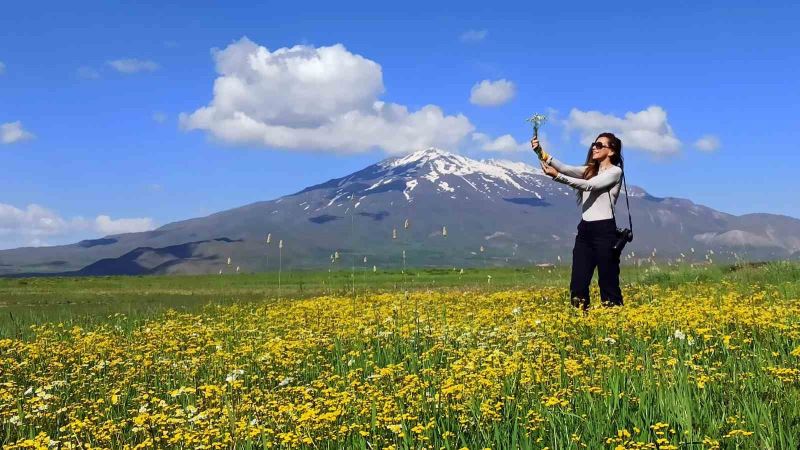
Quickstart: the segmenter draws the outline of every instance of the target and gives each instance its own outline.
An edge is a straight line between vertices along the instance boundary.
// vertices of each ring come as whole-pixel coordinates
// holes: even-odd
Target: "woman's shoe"
[[[601,304],[605,307],[620,307],[623,305],[620,301],[620,303],[615,303],[605,300],[601,300]]]
[[[578,297],[572,297],[571,300],[571,305],[576,308],[580,308],[584,310],[588,310],[589,304],[589,300]]]

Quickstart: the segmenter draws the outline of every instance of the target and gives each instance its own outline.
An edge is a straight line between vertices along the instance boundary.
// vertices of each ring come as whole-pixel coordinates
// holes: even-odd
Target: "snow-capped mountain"
[[[285,243],[281,252],[284,267],[326,267],[332,264],[400,266],[404,250],[408,266],[433,266],[521,265],[569,260],[580,215],[573,189],[555,182],[527,163],[499,160],[478,160],[432,148],[400,157],[387,159],[344,177],[330,180],[277,199],[252,204],[203,217],[172,223],[150,232],[116,235],[65,246],[0,251],[0,274],[74,272],[86,274],[136,273],[214,273],[226,269],[228,257],[245,271],[274,270],[279,240]],[[701,261],[712,251],[716,261],[741,257],[755,259],[800,258],[800,219],[768,214],[729,215],[683,199],[653,197],[639,187],[629,185],[635,240],[625,248],[636,256],[665,258]],[[624,198],[617,202],[618,225],[628,224]],[[330,255],[340,254],[332,263]]]
[[[421,182],[427,181],[437,186],[437,191],[451,193],[451,198],[457,198],[456,187],[460,189],[463,182],[473,189],[464,189],[464,195],[476,195],[481,194],[489,196],[518,191],[530,192],[540,198],[537,192],[524,187],[532,183],[541,189],[544,183],[539,177],[543,176],[542,171],[524,163],[500,160],[478,161],[434,148],[416,152],[407,156],[383,162],[378,165],[386,170],[385,176],[377,184],[391,183],[394,178],[406,179],[407,197],[411,202],[411,191]],[[457,183],[454,188],[450,183]]]
[[[541,199],[541,192],[555,189],[565,191],[562,187],[553,185],[540,169],[521,162],[502,160],[476,160],[434,148],[430,148],[401,157],[388,159],[349,176],[329,181],[306,189],[299,193],[329,188],[333,189],[334,197],[322,208],[327,207],[352,194],[360,200],[368,196],[389,191],[401,191],[405,199],[410,203],[414,201],[415,191],[435,192],[451,199],[465,199],[482,197],[492,199],[510,195],[526,195]]]

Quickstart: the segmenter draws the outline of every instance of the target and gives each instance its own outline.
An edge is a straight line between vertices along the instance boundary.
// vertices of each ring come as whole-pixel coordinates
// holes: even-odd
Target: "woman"
[[[577,190],[578,201],[582,206],[582,218],[577,227],[578,232],[574,243],[570,288],[572,305],[586,310],[589,306],[589,287],[595,268],[598,269],[601,303],[606,306],[622,306],[623,299],[619,283],[619,255],[612,247],[616,240],[616,226],[613,209],[621,189],[622,169],[622,141],[611,133],[602,133],[597,137],[588,150],[585,166],[572,166],[564,164],[542,150],[539,154],[542,170],[556,181],[569,185]],[[534,137],[531,141],[532,148],[536,149],[539,145],[538,139]]]

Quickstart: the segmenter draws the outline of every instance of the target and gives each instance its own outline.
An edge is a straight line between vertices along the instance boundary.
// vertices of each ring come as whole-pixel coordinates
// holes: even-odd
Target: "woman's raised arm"
[[[607,170],[589,179],[578,178],[567,176],[562,173],[560,173],[553,178],[554,180],[570,186],[577,189],[584,191],[600,190],[609,188],[620,181],[622,174],[622,169],[617,166],[612,166]]]
[[[552,166],[561,173],[565,174],[572,177],[582,178],[587,166],[574,166],[568,165],[556,159],[552,155],[548,155],[550,156],[544,161]]]

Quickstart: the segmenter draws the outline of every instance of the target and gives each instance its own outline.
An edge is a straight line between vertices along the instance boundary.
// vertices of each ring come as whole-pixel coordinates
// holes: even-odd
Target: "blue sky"
[[[545,126],[547,149],[564,161],[582,163],[588,140],[599,127],[618,127],[624,138],[627,180],[658,196],[683,197],[732,214],[766,212],[800,217],[795,159],[800,143],[800,6],[794,2],[670,2],[666,4],[522,2],[505,4],[450,2],[187,2],[177,5],[79,1],[67,3],[13,2],[0,17],[0,248],[63,243],[121,231],[143,229],[283,195],[353,171],[391,155],[415,150],[413,141],[386,132],[402,125],[423,140],[475,157],[496,157],[535,162],[531,153],[519,150],[531,134],[523,119],[535,112],[555,111],[555,120]],[[332,52],[330,65],[319,69],[329,84],[316,87],[293,77],[297,74],[269,72],[279,49],[300,46],[286,57],[295,62]],[[345,120],[350,109],[360,109],[356,130],[378,121],[381,126],[361,135],[341,126],[323,140],[326,119]],[[247,82],[241,95],[232,90],[214,92],[214,82],[223,75]],[[262,74],[249,74],[241,65],[260,51],[268,66]],[[229,124],[238,107],[255,116],[258,127]],[[371,110],[374,100],[406,107],[406,115]],[[217,116],[202,120],[192,113],[216,105]],[[328,105],[325,111],[299,110],[297,105]],[[214,66],[229,56],[227,73]],[[433,104],[433,119],[419,111]],[[484,79],[487,90],[472,95]],[[277,79],[283,88],[269,90]],[[695,144],[705,137],[704,150]]]

